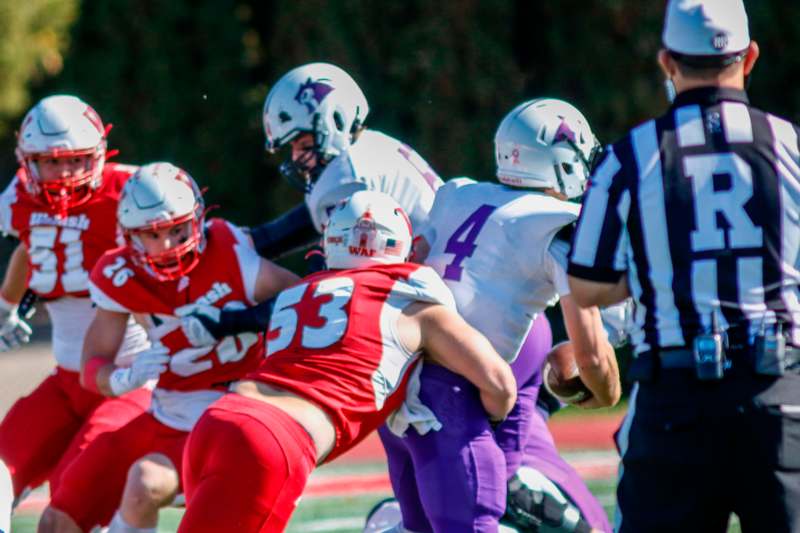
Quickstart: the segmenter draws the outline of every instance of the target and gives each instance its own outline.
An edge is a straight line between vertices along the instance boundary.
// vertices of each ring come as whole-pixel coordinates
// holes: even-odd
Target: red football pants
[[[315,444],[303,427],[281,410],[271,405],[235,394],[228,394],[210,406],[200,419],[191,434],[186,448],[184,478],[187,509],[179,528],[179,533],[196,533],[234,531],[242,533],[283,531],[295,509],[297,501],[316,462]]]
[[[109,523],[120,504],[130,466],[140,458],[150,453],[160,453],[168,457],[180,474],[184,447],[188,433],[167,426],[158,421],[150,413],[142,413],[118,430],[104,434],[95,439],[63,472],[60,485],[51,497],[51,506],[67,514],[86,532],[97,526],[104,526]]]
[[[79,384],[79,374],[57,367],[54,373],[46,378],[32,393],[19,399],[12,407],[0,424],[0,457],[8,467],[13,479],[15,496],[19,496],[26,487],[34,488],[49,479],[51,491],[58,487],[61,475],[70,462],[94,439],[103,433],[117,429],[146,410],[150,402],[150,390],[139,389],[119,398],[109,399],[85,389]]]

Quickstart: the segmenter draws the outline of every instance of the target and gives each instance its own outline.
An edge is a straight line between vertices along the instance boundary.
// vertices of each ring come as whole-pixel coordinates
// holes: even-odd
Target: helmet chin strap
[[[568,139],[567,142],[577,155],[584,167],[587,177],[591,175],[595,169],[596,165],[599,161],[602,155],[603,151],[602,145],[595,139],[595,144],[590,153],[589,158],[585,157],[583,153],[574,141]]]
[[[553,165],[558,185],[558,189],[561,194],[568,196],[566,192],[566,187],[564,181],[562,177],[561,169],[559,164]]]
[[[310,192],[314,184],[322,173],[327,162],[318,158],[315,166],[309,167],[301,162],[297,162],[290,159],[280,164],[279,171],[280,173],[292,187],[306,194]],[[309,148],[310,158],[314,155]]]

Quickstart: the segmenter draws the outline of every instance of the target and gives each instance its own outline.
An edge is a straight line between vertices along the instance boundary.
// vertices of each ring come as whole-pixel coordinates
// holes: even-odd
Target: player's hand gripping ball
[[[571,343],[567,341],[555,345],[548,354],[543,374],[545,386],[551,394],[564,403],[577,405],[590,399],[593,395],[581,379],[575,361]]]

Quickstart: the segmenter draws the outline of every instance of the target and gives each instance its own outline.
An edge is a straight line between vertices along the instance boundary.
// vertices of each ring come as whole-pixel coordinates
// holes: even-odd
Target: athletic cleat
[[[390,531],[397,531],[397,527],[402,525],[402,516],[399,503],[395,498],[391,497],[377,503],[368,513],[363,533],[386,533]]]

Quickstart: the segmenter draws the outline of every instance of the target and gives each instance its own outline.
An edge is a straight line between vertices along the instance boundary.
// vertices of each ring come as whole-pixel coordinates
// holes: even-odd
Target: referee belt
[[[683,370],[695,368],[694,350],[683,348],[653,350],[644,352],[635,357],[628,372],[629,381],[650,381],[654,379],[659,369],[679,369]],[[755,348],[750,346],[740,348],[726,350],[725,365],[726,374],[731,371],[738,374],[747,373],[756,375]],[[794,373],[798,372],[797,368],[800,363],[800,349],[787,346],[784,361],[787,371]]]
[[[694,351],[686,349],[662,350],[646,352],[639,356],[658,357],[661,368],[695,368]],[[754,348],[748,347],[747,349],[743,349],[732,351],[726,349],[725,360],[733,367],[740,367],[746,365],[753,369],[755,364],[754,355]],[[785,354],[785,363],[788,368],[800,363],[800,349],[796,348],[787,348]]]

